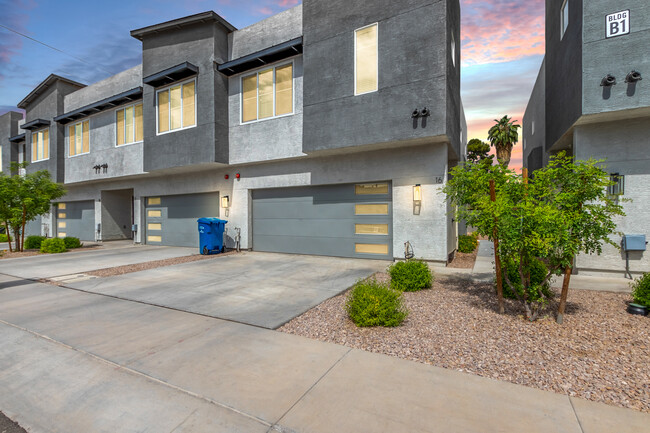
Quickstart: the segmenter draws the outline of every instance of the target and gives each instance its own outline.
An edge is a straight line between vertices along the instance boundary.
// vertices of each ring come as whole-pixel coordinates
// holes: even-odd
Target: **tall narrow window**
[[[355,31],[355,95],[358,95],[371,92],[378,90],[378,24],[371,25]]]
[[[563,38],[566,32],[569,22],[569,0],[564,0],[564,3],[562,4],[561,13],[561,39]]]
[[[69,156],[74,156],[90,152],[89,151],[89,121],[87,120],[75,124],[68,127]]]
[[[293,113],[293,64],[291,63],[263,70],[253,74],[242,78],[242,122],[246,122],[286,115]]]
[[[32,162],[34,162],[49,159],[49,129],[45,129],[37,132],[33,132],[31,135],[32,145]]]
[[[158,129],[158,133],[162,133],[196,126],[196,81],[192,80],[187,82],[178,84],[163,90],[157,91]]]
[[[142,141],[143,137],[142,108],[143,104],[137,104],[135,105],[123,108],[116,111],[116,146]]]
[[[454,35],[452,33],[451,38],[450,52],[451,54],[452,63],[455,67],[456,53],[456,44]]]

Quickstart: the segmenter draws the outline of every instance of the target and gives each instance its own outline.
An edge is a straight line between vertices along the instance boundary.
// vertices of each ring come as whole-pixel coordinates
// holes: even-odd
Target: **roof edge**
[[[171,28],[194,24],[201,22],[212,21],[220,23],[230,32],[237,30],[236,28],[222,17],[213,11],[204,12],[184,17],[164,22],[133,30],[130,31],[131,36],[141,41],[143,40],[143,37],[153,33],[170,30]]]
[[[27,106],[31,101],[33,99],[40,94],[49,87],[56,81],[61,81],[83,89],[86,85],[64,77],[55,74],[51,74],[44,80],[22,100],[17,104],[17,108],[26,109]]]

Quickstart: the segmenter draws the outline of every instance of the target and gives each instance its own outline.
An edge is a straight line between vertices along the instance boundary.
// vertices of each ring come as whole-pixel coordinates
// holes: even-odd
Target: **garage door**
[[[201,194],[164,196],[150,197],[146,198],[146,210],[145,214],[146,228],[146,243],[153,245],[199,247],[197,218],[206,217],[219,217],[219,193],[205,193]]]
[[[337,185],[259,190],[253,191],[253,249],[259,251],[380,259],[392,259],[392,201],[391,186],[389,182]]]
[[[57,211],[56,218],[57,222],[56,227],[58,237],[76,237],[82,240],[91,241],[95,241],[95,205],[93,200],[88,201],[83,201],[60,203],[57,206]]]

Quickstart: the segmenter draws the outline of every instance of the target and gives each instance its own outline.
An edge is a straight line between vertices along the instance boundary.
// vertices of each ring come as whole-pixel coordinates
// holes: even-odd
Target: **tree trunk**
[[[22,222],[21,239],[21,245],[20,250],[22,253],[24,246],[25,226],[26,224],[26,209],[24,205],[23,206]]]
[[[5,231],[7,235],[8,239],[9,251],[12,252],[13,252],[11,241],[11,233],[9,229],[9,226],[7,221],[5,221]]]
[[[14,235],[15,249],[14,247],[15,252],[19,252],[20,250],[20,228],[18,227],[19,228],[14,227]]]
[[[498,235],[496,225],[496,218],[495,221],[495,225],[493,233],[494,249],[495,264],[497,284],[497,290],[499,306],[499,313],[504,314],[505,310],[504,305],[503,288],[502,273],[501,264],[498,247],[499,246],[498,239]],[[496,201],[496,197],[495,184],[494,180],[490,180],[490,193],[491,201]]]
[[[496,152],[497,158],[500,164],[501,164],[507,168],[511,159],[511,147],[502,145],[496,145]]]
[[[563,318],[565,310],[568,294],[570,279],[572,271],[572,267],[568,265],[565,269],[565,273],[564,277],[560,301],[557,318],[556,320],[558,324],[563,324]]]

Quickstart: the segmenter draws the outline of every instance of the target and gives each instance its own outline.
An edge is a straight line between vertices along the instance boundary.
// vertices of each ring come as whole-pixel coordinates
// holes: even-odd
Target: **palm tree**
[[[508,167],[511,157],[512,148],[519,138],[518,130],[521,126],[517,124],[506,115],[502,119],[498,120],[495,119],[496,124],[488,131],[488,138],[492,146],[496,148],[497,159],[503,166]]]

